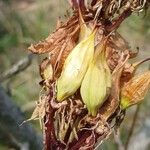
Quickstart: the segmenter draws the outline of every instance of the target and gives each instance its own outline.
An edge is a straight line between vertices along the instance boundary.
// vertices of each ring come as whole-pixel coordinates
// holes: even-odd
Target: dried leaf
[[[119,101],[120,89],[120,80],[123,68],[129,57],[129,55],[126,55],[122,53],[121,57],[120,55],[120,59],[118,63],[118,64],[112,74],[112,87],[110,93],[110,95],[102,107],[100,108],[99,113],[102,117],[104,121],[107,121],[110,116],[115,112],[119,105]]]
[[[58,49],[60,50],[62,45],[62,41],[65,41],[66,39],[66,37],[71,36],[69,35],[75,36],[71,34],[74,32],[78,25],[78,20],[76,15],[75,15],[72,17],[65,23],[53,33],[48,36],[45,40],[41,41],[37,44],[30,44],[32,45],[28,48],[31,52],[40,54],[45,53],[51,52],[52,51]],[[79,33],[75,33],[73,34],[77,34]]]
[[[41,129],[42,127],[42,121],[46,113],[47,107],[48,107],[46,97],[42,98],[44,99],[40,99],[39,103],[38,101],[36,107],[33,112],[30,118],[24,121],[23,122],[21,125],[27,122],[32,120],[36,120],[39,119]]]
[[[137,57],[138,53],[139,53],[139,49],[136,50],[138,51],[133,51],[129,50],[130,59],[133,58]]]
[[[109,41],[109,45],[114,48],[118,50],[124,51],[128,49],[130,49],[130,47],[128,43],[118,32],[114,32],[114,33],[110,35]]]
[[[122,72],[121,79],[121,87],[132,78],[134,74],[136,69],[135,68],[133,65],[128,62],[127,63],[126,62]]]
[[[75,44],[76,44],[74,40],[72,40],[69,36],[68,38],[67,36],[66,41],[63,42],[61,46],[62,46],[60,51],[60,49],[58,49],[54,50],[56,51],[52,51],[50,55],[51,55],[50,58],[51,63],[54,69],[55,77],[57,78],[59,77],[62,70],[62,68],[67,57],[72,50],[75,46]]]
[[[107,61],[108,65],[112,72],[118,64],[120,57],[123,54],[121,53],[127,51],[127,53],[129,52],[129,48],[130,48],[128,44],[122,36],[117,32],[113,33],[115,34],[110,35],[110,37],[109,37],[106,51],[107,55]]]
[[[124,67],[121,78],[122,87],[124,84],[124,83],[128,82],[134,75],[135,72],[139,66],[145,62],[149,61],[150,59],[150,58],[147,58],[141,61],[136,62],[132,64],[131,64],[127,62]]]

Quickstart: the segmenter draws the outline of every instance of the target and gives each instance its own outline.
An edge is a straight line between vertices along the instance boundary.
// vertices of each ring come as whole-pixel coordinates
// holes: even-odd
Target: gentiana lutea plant
[[[134,1],[122,0],[119,1],[115,0],[91,0],[90,2],[85,0],[69,0],[73,11],[72,16],[68,17],[68,20],[63,22],[58,21],[58,25],[55,31],[44,40],[36,44],[32,44],[28,49],[33,53],[42,54],[46,52],[47,56],[40,65],[40,74],[42,78],[40,84],[42,87],[42,92],[38,104],[29,120],[39,119],[44,131],[44,141],[46,150],[63,149],[73,150],[82,149],[90,150],[95,148],[97,144],[102,143],[104,139],[108,138],[113,131],[111,127],[114,122],[118,125],[119,117],[123,120],[122,112],[126,111],[131,106],[141,103],[146,95],[150,86],[150,71],[144,72],[140,75],[134,75],[138,67],[144,62],[149,60],[149,58],[132,64],[128,61],[132,58],[136,57],[138,53],[131,51],[129,46],[125,39],[119,34],[117,30],[122,21],[134,12],[139,12],[148,8],[149,4],[149,1],[132,0]]]

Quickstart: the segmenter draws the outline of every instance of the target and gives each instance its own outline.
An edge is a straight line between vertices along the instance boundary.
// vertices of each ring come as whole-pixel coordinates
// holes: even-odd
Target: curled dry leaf
[[[64,41],[69,34],[70,36],[72,32],[74,32],[78,25],[78,21],[77,17],[79,16],[75,15],[73,16],[65,23],[60,26],[55,32],[51,34],[44,40],[39,42],[40,43],[34,44],[30,44],[32,45],[28,48],[31,52],[40,54],[45,53],[51,52],[52,51],[57,49],[61,50],[60,49],[62,42],[63,41]],[[73,34],[72,36],[74,36]]]
[[[78,121],[77,116],[82,112],[83,106],[82,102],[79,100],[74,99],[70,99],[67,101],[67,105],[64,105],[59,108],[55,113],[54,118],[54,124],[56,129],[60,129],[59,130],[55,130],[55,133],[58,140],[65,144],[69,144],[74,138],[77,139],[78,139],[77,132],[77,127]]]
[[[121,80],[121,85],[122,83],[121,87],[122,86],[127,82],[133,77],[135,72],[141,64],[142,64],[150,60],[150,58],[147,58],[141,61],[136,62],[132,64],[131,65],[128,61],[125,65],[122,73]],[[131,56],[130,53],[129,55]]]
[[[104,104],[99,111],[100,115],[102,116],[103,120],[107,121],[110,116],[115,112],[118,107],[120,102],[119,103],[120,87],[120,79],[122,72],[123,69],[125,64],[127,61],[129,57],[129,55],[126,55],[122,53],[122,55],[120,55],[120,59],[118,64],[112,74],[112,87],[110,93],[110,95],[107,100]]]
[[[124,84],[124,83],[128,82],[133,76],[135,72],[135,70],[136,70],[134,66],[128,62],[126,62],[122,72],[121,79],[121,88]]]
[[[43,127],[43,123],[42,119],[43,121],[45,114],[46,116],[46,112],[48,109],[48,103],[46,97],[45,96],[39,100],[36,105],[36,107],[33,112],[30,118],[24,121],[23,122],[22,124],[26,123],[26,122],[39,119],[41,129]]]
[[[30,44],[32,45],[28,48],[31,52],[40,54],[45,53],[50,53],[49,55],[51,63],[53,67],[55,76],[57,77],[59,76],[63,65],[66,58],[70,52],[74,47],[78,39],[79,30],[78,21],[77,15],[72,16],[67,22],[63,24],[53,33],[48,36],[49,37],[42,41],[41,41],[37,44]]]
[[[62,41],[60,49],[56,49],[50,53],[50,60],[53,67],[54,72],[55,76],[53,77],[57,78],[59,77],[62,70],[62,68],[64,64],[65,60],[69,54],[75,46],[75,41],[70,37],[66,37],[65,41]]]
[[[133,58],[137,57],[138,53],[139,53],[139,49],[138,49],[135,51],[129,50],[129,54],[130,58]]]
[[[118,64],[120,57],[124,51],[129,50],[129,46],[125,39],[119,34],[119,33],[115,32],[113,33],[109,36],[108,41],[106,52],[107,60],[108,65],[111,70],[112,72]]]
[[[127,41],[116,31],[110,35],[109,41],[109,45],[110,45],[117,50],[125,51],[126,49],[130,49],[130,47]]]

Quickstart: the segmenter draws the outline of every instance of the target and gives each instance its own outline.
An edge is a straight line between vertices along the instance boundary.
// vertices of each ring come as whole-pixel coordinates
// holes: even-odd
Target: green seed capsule
[[[105,50],[105,43],[98,46],[98,50],[97,48],[95,54],[93,61],[91,62],[89,67],[83,80],[80,91],[81,91],[81,95],[84,103],[85,103],[87,108],[90,115],[95,116],[96,116],[98,110],[102,105],[106,99],[107,92],[107,88],[111,86],[111,78],[110,71],[107,65],[105,55],[104,56]]]
[[[106,81],[104,69],[102,65],[98,67],[96,64],[92,63],[89,67],[87,72],[82,83],[81,88],[81,95],[83,100],[87,107],[89,114],[93,115],[91,116],[96,116],[98,109],[103,103],[106,95]]]
[[[63,100],[69,96],[74,94],[79,87],[80,87],[81,83],[89,65],[93,58],[94,52],[94,43],[95,31],[89,35],[87,38],[79,43],[72,51],[67,58],[64,65],[63,70],[60,77],[57,82],[57,99],[59,102]]]

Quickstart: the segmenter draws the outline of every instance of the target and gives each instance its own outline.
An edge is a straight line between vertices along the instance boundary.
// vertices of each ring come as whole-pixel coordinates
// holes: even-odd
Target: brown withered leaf
[[[121,88],[124,84],[124,83],[128,82],[133,76],[135,72],[136,68],[131,64],[128,62],[127,63],[126,62],[122,72],[121,79]]]
[[[139,49],[136,50],[138,51],[133,51],[129,50],[130,59],[133,58],[137,57],[139,52]]]
[[[117,51],[125,51],[125,50],[129,52],[129,58],[134,58],[138,55],[139,51],[138,47],[137,50],[138,51],[132,51],[130,46],[129,45],[129,44],[117,31],[112,34],[111,35],[109,39],[109,45],[108,43],[109,47],[110,47],[116,50]]]
[[[118,61],[120,57],[121,53],[121,51],[119,50],[117,50],[108,45],[107,44],[106,50],[107,58],[107,62],[109,67],[111,71],[112,72],[118,64]]]
[[[46,113],[46,111],[48,107],[48,105],[46,97],[41,99],[37,102],[37,103],[36,107],[33,112],[30,118],[24,121],[23,122],[21,125],[29,121],[35,120],[39,119],[41,129],[42,127],[42,121]]]
[[[127,51],[128,53],[129,49],[129,46],[127,42],[125,40],[119,33],[115,32],[109,36],[107,44],[106,51],[107,62],[112,72],[118,64],[118,62],[122,53],[123,52]]]
[[[67,57],[71,51],[74,47],[76,43],[75,42],[71,37],[67,37],[67,38],[62,44],[62,46],[60,50],[58,49],[57,49],[51,53],[51,58],[50,60],[54,70],[55,76],[55,77],[59,77],[60,74],[65,61]]]
[[[128,103],[130,107],[131,106],[140,102],[142,101],[140,100],[143,100],[150,87],[150,71],[148,71],[140,75],[136,76],[133,78],[123,86],[121,94],[122,96],[128,99]]]
[[[49,52],[50,58],[50,62],[53,68],[54,74],[54,75],[56,78],[59,77],[62,67],[66,58],[70,52],[74,47],[78,39],[79,30],[78,21],[76,16],[72,16],[74,17],[70,18],[68,22],[64,24],[60,25],[60,26],[53,34],[49,35],[49,37],[45,40],[34,45],[32,44],[29,48],[33,53],[37,53],[42,54],[40,53],[45,53]]]
[[[140,65],[150,60],[150,58],[146,58],[146,59],[136,62],[132,64],[131,65],[128,61],[125,65],[122,73],[121,80],[122,85],[123,87],[124,83],[128,82],[134,75],[135,72]]]
[[[56,50],[56,49],[60,50],[62,45],[62,41],[64,41],[67,39],[68,35],[71,36],[72,36],[72,39],[76,40],[73,37],[74,36],[76,37],[74,34],[77,34],[79,33],[77,32],[76,33],[72,34],[75,30],[78,31],[76,29],[78,26],[78,15],[73,15],[68,21],[63,24],[57,29],[56,30],[55,32],[51,34],[44,40],[39,42],[40,43],[35,44],[31,44],[31,46],[27,49],[34,53],[38,53],[39,54],[51,52],[52,50]]]
[[[115,112],[119,105],[119,101],[120,89],[120,80],[123,68],[129,57],[130,56],[123,53],[122,54],[121,56],[120,54],[120,61],[119,59],[118,64],[112,74],[112,87],[110,92],[110,96],[108,98],[102,106],[99,111],[99,112],[101,115],[104,121],[107,121],[110,116]]]
[[[130,49],[130,47],[127,41],[116,31],[115,33],[114,31],[113,35],[112,33],[110,37],[109,35],[109,44],[114,48],[118,50],[122,50],[123,51],[127,49]]]

